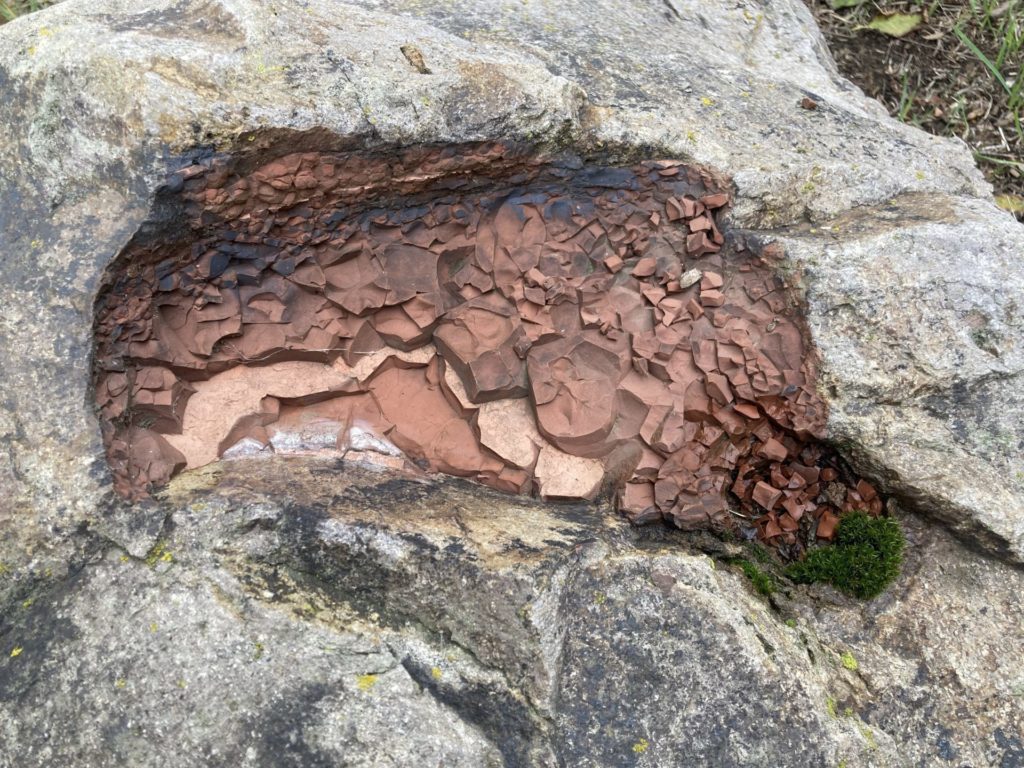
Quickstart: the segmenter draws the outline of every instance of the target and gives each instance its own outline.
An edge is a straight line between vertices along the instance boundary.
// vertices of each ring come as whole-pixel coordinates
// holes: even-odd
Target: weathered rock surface
[[[261,152],[286,145],[293,150],[503,139],[580,148],[657,148],[658,154],[692,159],[731,175],[737,189],[730,225],[772,234],[783,246],[809,300],[808,320],[832,407],[829,428],[856,464],[892,492],[943,518],[966,537],[1016,560],[1024,555],[1024,483],[1014,465],[1022,441],[1019,394],[1022,278],[1016,257],[1024,248],[1020,227],[983,199],[988,191],[963,148],[894,123],[849,85],[837,79],[808,14],[798,3],[690,8],[671,3],[562,5],[543,10],[483,3],[457,15],[429,3],[287,7],[268,12],[260,4],[167,2],[82,9],[73,1],[5,26],[0,54],[0,83],[9,95],[2,120],[0,229],[11,257],[0,265],[4,296],[3,348],[19,363],[2,371],[6,403],[1,435],[15,473],[11,498],[34,517],[90,512],[107,489],[92,412],[85,404],[92,302],[106,265],[140,229],[160,227],[150,200],[169,172],[212,149]],[[798,105],[810,93],[821,105],[811,112]]]
[[[1023,765],[1021,593],[1024,552],[1024,403],[1020,387],[1024,363],[1024,231],[988,200],[988,189],[963,147],[897,124],[836,74],[808,12],[797,1],[498,3],[382,2],[277,4],[231,0],[68,1],[0,28],[0,582],[0,765],[233,765],[680,765],[713,759],[718,765]],[[159,232],[174,213],[153,208],[156,192],[172,172],[219,151],[258,157],[285,151],[330,151],[497,140],[589,153],[674,158],[711,166],[734,181],[730,227],[782,247],[788,277],[802,285],[831,437],[855,468],[923,516],[905,518],[914,535],[908,569],[892,592],[863,607],[824,592],[795,591],[772,612],[734,575],[683,549],[678,538],[652,542],[592,508],[552,507],[448,484],[347,478],[331,464],[241,462],[176,479],[170,500],[126,509],[114,500],[90,389],[94,306],[106,268],[136,235]],[[844,650],[858,660],[857,671],[838,663]],[[174,418],[154,397],[154,418]]]
[[[90,765],[186,766],[439,765],[677,766],[686,764],[811,766],[1019,765],[1023,680],[1016,652],[1024,640],[1021,572],[966,551],[946,534],[909,519],[915,554],[895,589],[870,605],[854,604],[827,590],[770,606],[750,592],[742,576],[707,556],[685,552],[682,534],[633,527],[605,507],[554,505],[503,495],[460,481],[426,481],[309,458],[229,462],[179,476],[159,502],[110,516],[87,534],[85,559],[66,577],[37,587],[0,618],[1,765]],[[149,529],[149,548],[138,558],[139,528]]]

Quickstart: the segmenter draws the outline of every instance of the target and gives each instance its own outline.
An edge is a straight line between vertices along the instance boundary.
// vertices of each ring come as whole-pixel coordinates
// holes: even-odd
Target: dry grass
[[[1024,218],[1024,82],[1022,71],[1024,48],[1024,0],[965,0],[961,2],[914,2],[910,0],[807,0],[825,34],[841,71],[870,95],[882,102],[895,117],[935,134],[962,138],[971,148],[980,167],[994,185],[999,203]],[[873,20],[892,12],[919,16],[919,24],[903,38],[891,37],[865,27]]]
[[[0,24],[10,21],[19,16],[36,11],[60,1],[58,0],[0,0]]]

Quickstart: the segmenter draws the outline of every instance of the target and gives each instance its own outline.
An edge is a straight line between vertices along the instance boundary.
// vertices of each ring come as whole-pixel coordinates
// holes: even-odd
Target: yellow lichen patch
[[[858,669],[859,665],[855,657],[849,651],[845,651],[841,656],[841,662],[843,667],[848,670],[855,671]]]
[[[865,739],[870,749],[874,750],[878,750],[878,744],[874,737],[872,730],[866,726],[861,726],[860,730],[862,735]]]
[[[118,678],[114,684],[115,688],[120,689],[126,688],[127,684],[126,679],[122,678]]]
[[[151,567],[155,567],[158,562],[173,562],[173,556],[167,547],[167,543],[162,540],[158,540],[153,546],[145,558],[146,563]]]
[[[378,681],[379,675],[375,674],[364,674],[357,676],[356,680],[358,688],[362,691],[370,691]]]
[[[435,665],[431,670],[431,674],[434,679],[439,680],[441,679],[443,674],[441,669]]]
[[[646,738],[642,738],[634,744],[633,743],[632,749],[634,753],[638,754],[642,754],[647,751],[650,745]]]
[[[16,647],[11,651],[10,656],[13,658],[18,656],[22,653],[23,649],[23,648],[19,646],[20,647]]]

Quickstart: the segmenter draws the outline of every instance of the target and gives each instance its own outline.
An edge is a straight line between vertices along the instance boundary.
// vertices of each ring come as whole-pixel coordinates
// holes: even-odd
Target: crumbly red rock
[[[879,513],[883,501],[868,483],[849,476],[841,500],[822,486],[840,475],[821,445],[826,413],[814,389],[814,359],[805,341],[799,308],[775,267],[779,252],[723,236],[717,219],[730,200],[725,182],[707,171],[673,161],[642,162],[628,167],[586,164],[574,157],[542,158],[498,143],[395,151],[291,153],[255,166],[228,156],[185,168],[173,179],[188,216],[176,238],[133,243],[115,263],[97,314],[96,398],[116,487],[124,496],[140,497],[178,471],[224,456],[313,451],[379,453],[387,462],[468,477],[503,490],[552,498],[592,498],[609,485],[616,486],[621,510],[636,522],[667,519],[683,528],[730,524],[730,503],[770,542],[792,545],[814,520],[820,537],[830,538],[837,512],[858,506]]]

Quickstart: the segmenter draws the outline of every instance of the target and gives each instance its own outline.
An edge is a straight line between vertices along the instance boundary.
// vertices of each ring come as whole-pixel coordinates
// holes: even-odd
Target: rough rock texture
[[[143,498],[177,472],[227,457],[326,451],[343,456],[369,442],[391,462],[472,478],[503,491],[591,501],[604,486],[618,496],[620,509],[636,523],[665,519],[685,528],[747,529],[797,558],[808,541],[831,538],[839,512],[863,508],[878,515],[884,503],[870,484],[850,473],[836,486],[835,457],[820,445],[826,420],[799,300],[777,273],[779,251],[718,230],[715,222],[730,199],[711,172],[675,162],[650,160],[629,166],[606,165],[566,153],[548,158],[496,142],[369,153],[288,153],[248,171],[231,155],[207,159],[172,174],[156,205],[161,210],[184,208],[155,234],[137,237],[109,268],[96,309],[95,391],[115,491],[131,499]],[[523,450],[505,445],[480,407],[511,412],[517,399],[526,423],[513,426]],[[742,508],[739,527],[727,511],[729,493]]]
[[[154,1],[127,9],[69,2],[5,26],[0,54],[0,82],[4,90],[0,230],[11,254],[3,263],[3,346],[19,364],[5,367],[3,432],[16,506],[46,517],[92,510],[108,486],[85,390],[91,343],[91,305],[105,266],[154,214],[150,200],[169,173],[212,149],[260,151],[277,144],[287,130],[292,150],[502,139],[596,149],[656,148],[661,156],[692,159],[730,175],[736,187],[731,226],[775,232],[809,299],[809,322],[831,408],[829,429],[860,469],[977,542],[1018,560],[1024,554],[1023,481],[1014,465],[1021,440],[1021,323],[1020,228],[983,198],[988,191],[963,148],[884,119],[879,108],[836,77],[808,14],[797,2],[692,8],[670,3],[531,6],[479,3],[459,14],[429,3],[266,7],[259,3]],[[814,111],[798,106],[808,94],[820,103]]]
[[[1024,553],[1024,483],[1019,460],[1024,433],[1022,229],[994,206],[965,148],[895,123],[836,74],[809,15],[797,0],[692,3],[570,0],[558,3],[331,2],[275,3],[246,0],[71,0],[0,28],[0,549],[0,765],[165,765],[171,753],[184,765],[503,764],[676,765],[717,753],[723,766],[777,765],[1022,765],[1020,569]],[[913,509],[914,561],[894,591],[863,607],[801,589],[771,613],[733,576],[670,542],[641,546],[611,517],[609,534],[596,532],[594,509],[553,510],[522,499],[466,496],[456,503],[482,526],[477,545],[459,514],[440,535],[415,527],[446,505],[427,491],[426,510],[388,485],[377,496],[348,488],[333,465],[319,465],[309,490],[292,464],[233,463],[219,492],[194,473],[178,475],[174,501],[125,510],[115,501],[90,388],[95,302],[105,270],[136,235],[159,231],[169,212],[154,208],[156,191],[171,173],[213,153],[331,152],[496,140],[635,160],[657,156],[709,166],[733,179],[732,227],[782,247],[786,277],[802,287],[832,439],[855,468]],[[855,672],[838,663],[847,649],[859,663]],[[517,536],[532,550],[516,561]]]
[[[216,465],[177,477],[160,503],[121,510],[98,522],[83,540],[87,556],[67,577],[40,586],[0,618],[0,765],[162,766],[221,766],[417,765],[510,766],[846,765],[850,766],[1019,765],[1023,681],[1016,649],[1024,640],[1019,594],[1024,578],[908,518],[915,550],[912,561],[892,592],[868,605],[854,604],[823,588],[814,599],[776,600],[776,610],[751,593],[742,576],[706,556],[686,553],[680,534],[633,527],[607,507],[553,505],[497,493],[459,480],[435,481],[298,456]]]

